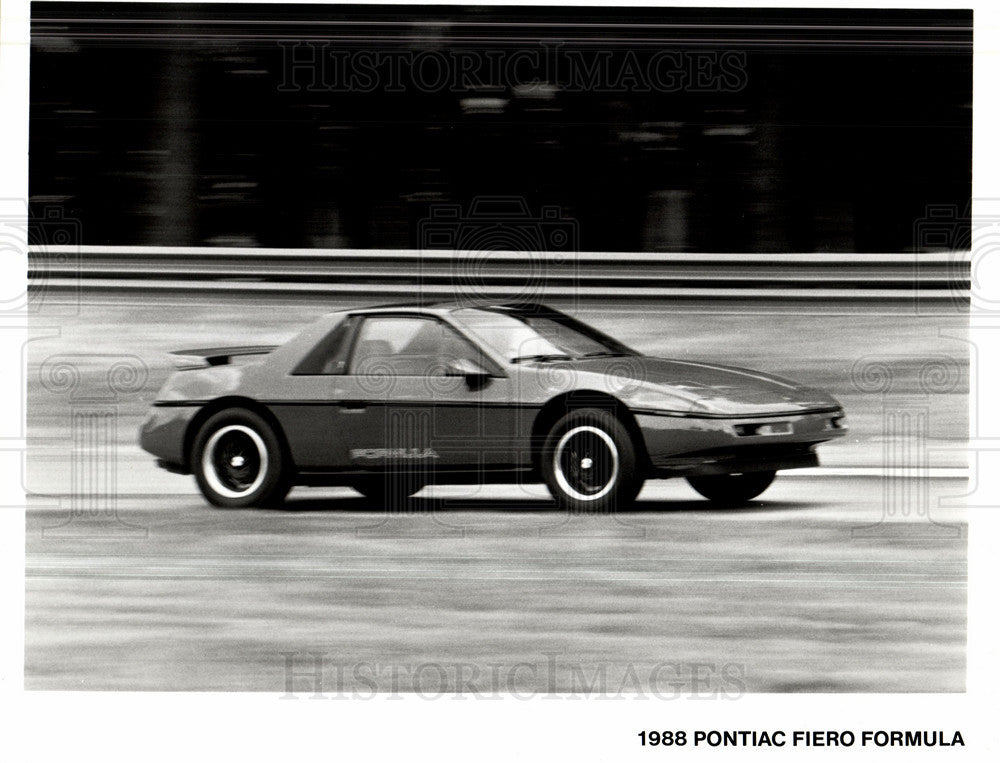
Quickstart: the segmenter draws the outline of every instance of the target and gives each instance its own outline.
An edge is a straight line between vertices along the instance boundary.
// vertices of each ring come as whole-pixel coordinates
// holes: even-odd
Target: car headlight
[[[776,422],[741,424],[734,425],[734,429],[738,436],[758,436],[792,434],[793,429],[792,422],[788,421],[780,421]]]

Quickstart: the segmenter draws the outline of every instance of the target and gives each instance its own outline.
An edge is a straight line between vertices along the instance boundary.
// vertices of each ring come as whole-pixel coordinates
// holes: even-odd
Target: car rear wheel
[[[739,474],[717,475],[698,477],[690,477],[686,480],[702,496],[716,503],[730,505],[744,503],[760,495],[773,481],[775,477],[775,471],[763,471]]]
[[[192,464],[198,485],[205,498],[213,505],[232,508],[272,505],[282,502],[290,487],[285,474],[286,463],[280,441],[270,425],[259,414],[243,409],[228,409],[215,414],[206,422],[196,436],[192,454]]]
[[[569,412],[558,421],[548,435],[542,449],[541,460],[542,475],[551,493],[560,506],[574,512],[605,512],[627,507],[637,497],[643,481],[638,474],[636,448],[629,433],[615,415],[605,410],[588,408]]]

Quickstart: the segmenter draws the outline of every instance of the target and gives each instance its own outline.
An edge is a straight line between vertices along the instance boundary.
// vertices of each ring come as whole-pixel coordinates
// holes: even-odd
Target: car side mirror
[[[446,376],[454,377],[459,376],[464,377],[470,388],[476,388],[484,385],[491,375],[488,370],[478,363],[469,359],[461,358],[452,360],[447,364],[446,371]]]

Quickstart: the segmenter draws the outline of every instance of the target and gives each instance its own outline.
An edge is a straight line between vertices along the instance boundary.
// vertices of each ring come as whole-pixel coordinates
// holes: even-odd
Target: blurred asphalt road
[[[290,664],[297,696],[368,696],[371,691],[456,691],[487,697],[499,691],[584,693],[588,690],[657,692],[663,696],[737,696],[743,692],[825,691],[935,692],[964,690],[966,629],[966,528],[963,510],[952,508],[967,488],[962,479],[908,480],[891,492],[880,478],[782,477],[755,503],[743,509],[713,510],[681,481],[651,483],[634,509],[616,516],[582,517],[556,512],[540,490],[527,495],[512,487],[425,490],[404,512],[388,514],[347,490],[294,490],[284,510],[217,510],[193,496],[124,497],[96,514],[66,499],[32,498],[27,517],[26,687],[30,689],[249,690],[284,693]]]

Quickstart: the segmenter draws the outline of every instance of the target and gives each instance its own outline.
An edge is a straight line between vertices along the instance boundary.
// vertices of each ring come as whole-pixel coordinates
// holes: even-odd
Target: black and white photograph
[[[991,269],[1000,228],[1000,174],[996,165],[997,13],[978,4],[822,4],[118,2],[42,0],[4,4],[0,36],[5,135],[0,241],[5,261],[5,545],[10,602],[2,681],[26,758],[48,760],[87,749],[107,757],[335,755],[614,760],[637,756],[856,754],[904,759],[998,750],[993,592],[999,463],[991,378],[997,323]]]

